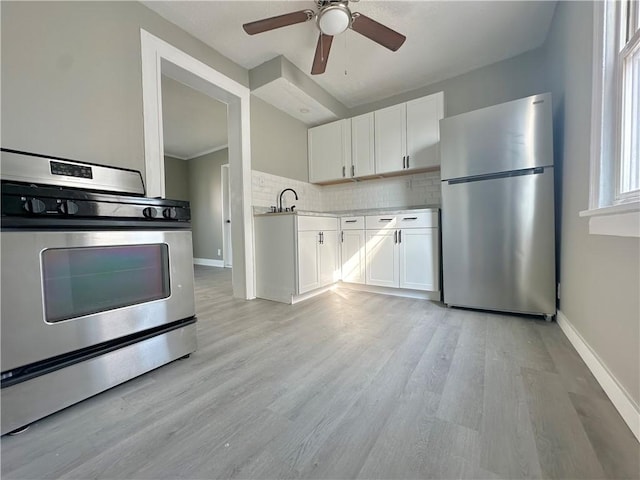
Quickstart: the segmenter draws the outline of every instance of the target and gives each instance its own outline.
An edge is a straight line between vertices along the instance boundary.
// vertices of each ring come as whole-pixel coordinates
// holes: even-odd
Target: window
[[[580,213],[581,216],[590,216],[590,233],[630,236],[640,236],[640,8],[638,0],[594,2],[594,44],[591,161],[591,181],[589,210]],[[607,214],[606,222],[594,217]],[[613,228],[620,223],[621,229]],[[602,228],[592,228],[598,225]]]
[[[623,202],[630,197],[637,199],[640,189],[640,120],[640,9],[637,1],[628,0],[623,2],[618,2],[618,20],[620,36],[617,62],[619,71],[620,107],[619,122],[620,120],[619,138],[620,142],[619,163],[617,174],[618,180],[616,191],[616,202]]]

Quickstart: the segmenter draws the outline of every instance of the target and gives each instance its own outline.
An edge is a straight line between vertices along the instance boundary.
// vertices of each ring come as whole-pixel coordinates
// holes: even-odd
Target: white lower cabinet
[[[397,247],[397,230],[366,230],[366,284],[387,287],[399,287],[399,251]]]
[[[319,266],[319,233],[312,231],[303,231],[298,233],[298,293],[304,293],[319,287],[320,283]]]
[[[329,285],[335,282],[339,279],[338,258],[337,230],[317,230],[313,231],[298,231],[298,294],[306,293],[315,289]]]
[[[437,229],[433,228],[399,229],[399,287],[417,290],[439,291],[439,258]]]
[[[256,297],[293,304],[301,295],[331,284],[339,280],[340,272],[338,242],[338,219],[335,217],[287,214],[283,215],[257,215],[254,219],[256,266]]]
[[[440,288],[439,232],[437,212],[408,212],[402,214],[366,216],[366,284],[375,286],[437,292]]]
[[[365,241],[364,216],[353,216],[351,217],[341,217],[340,222],[341,229],[340,238],[341,268],[341,279],[345,282],[361,284],[365,284]]]
[[[365,284],[365,230],[343,230],[341,233],[341,253],[342,265],[341,269],[343,281],[352,283]]]
[[[256,266],[256,297],[293,304],[340,280],[344,282],[374,286],[376,291],[383,293],[394,293],[377,287],[407,290],[398,294],[411,294],[408,290],[426,292],[426,298],[438,299],[440,287],[439,231],[438,212],[435,208],[381,215],[342,217],[338,223],[338,217],[289,214],[279,215],[257,215],[254,219]]]
[[[322,231],[321,242],[319,245],[319,256],[318,260],[319,270],[319,287],[330,285],[338,281],[340,278],[338,235],[338,230],[327,230]]]

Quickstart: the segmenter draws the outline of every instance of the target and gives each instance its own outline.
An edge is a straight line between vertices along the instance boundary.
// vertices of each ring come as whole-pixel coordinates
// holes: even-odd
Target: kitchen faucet
[[[280,193],[279,198],[279,206],[278,211],[281,212],[283,211],[282,203],[282,199],[283,195],[286,191],[290,191],[294,193],[296,201],[297,199],[298,201],[298,196],[294,189],[288,188],[286,188]]]

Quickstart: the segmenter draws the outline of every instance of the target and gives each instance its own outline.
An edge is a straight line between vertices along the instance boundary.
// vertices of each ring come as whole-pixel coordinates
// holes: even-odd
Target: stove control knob
[[[147,207],[143,209],[143,216],[146,218],[155,218],[157,214],[157,212],[155,208],[153,207]]]
[[[173,219],[177,218],[177,212],[175,208],[166,208],[163,210],[163,214],[164,218],[169,219]]]
[[[78,206],[75,202],[68,200],[62,200],[58,205],[58,211],[63,214],[68,215],[75,215],[78,211]]]
[[[24,209],[28,212],[35,214],[45,213],[46,209],[46,206],[44,202],[36,198],[28,198],[23,205]]]

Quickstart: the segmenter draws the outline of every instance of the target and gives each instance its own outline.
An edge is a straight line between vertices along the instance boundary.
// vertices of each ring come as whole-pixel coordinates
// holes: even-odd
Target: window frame
[[[617,113],[617,126],[616,131],[617,145],[615,161],[616,165],[615,174],[615,189],[614,204],[622,204],[636,201],[640,201],[640,188],[626,192],[622,191],[623,147],[623,136],[625,127],[624,123],[626,115],[625,109],[634,107],[623,103],[623,99],[626,93],[627,85],[627,79],[625,75],[625,59],[627,55],[632,56],[634,50],[640,49],[640,31],[637,26],[638,21],[639,9],[637,1],[633,2],[627,1],[616,1],[616,22],[617,26],[616,39],[616,87],[618,95],[616,99]],[[625,18],[628,26],[624,29],[620,29]],[[634,33],[628,38],[629,30]],[[632,5],[632,10],[629,14],[628,8]]]
[[[589,217],[589,233],[593,234],[640,237],[640,190],[620,195],[621,136],[622,76],[620,57],[620,42],[621,36],[620,23],[621,7],[627,2],[606,0],[601,2],[594,2],[593,25],[594,29],[592,91],[591,159],[589,194],[589,209],[578,213],[583,217]],[[607,216],[606,220],[597,217]]]

